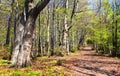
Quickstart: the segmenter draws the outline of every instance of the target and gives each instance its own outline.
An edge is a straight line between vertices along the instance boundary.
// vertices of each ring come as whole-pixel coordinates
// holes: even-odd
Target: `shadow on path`
[[[79,56],[78,54],[75,58],[74,56],[71,60],[66,61],[66,63],[62,66],[74,72],[75,74],[75,76],[102,76],[100,75],[107,76],[120,76],[120,61],[119,59],[115,60],[114,58],[110,58],[101,56],[97,56],[93,50],[91,50],[91,47],[86,47],[82,50],[81,51]]]

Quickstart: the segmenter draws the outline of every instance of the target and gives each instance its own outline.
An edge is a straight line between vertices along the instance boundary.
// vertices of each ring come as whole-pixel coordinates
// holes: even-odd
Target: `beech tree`
[[[36,19],[39,14],[45,7],[49,2],[51,0],[43,0],[39,2],[38,2],[36,6],[34,6],[34,0],[25,0],[24,4],[24,8],[22,13],[20,14],[20,18],[19,23],[16,28],[16,33],[15,44],[13,49],[12,58],[12,66],[15,67],[25,67],[30,65],[30,54],[32,45],[32,41],[33,35],[35,28],[35,23]]]

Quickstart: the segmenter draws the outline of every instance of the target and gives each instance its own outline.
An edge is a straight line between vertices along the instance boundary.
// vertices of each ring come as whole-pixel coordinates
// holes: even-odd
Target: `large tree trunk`
[[[16,37],[14,42],[15,42],[12,54],[12,65],[15,66],[16,66],[18,61],[20,61],[18,59],[18,55],[21,49],[20,50],[21,46],[22,42],[21,43],[23,36],[23,31],[24,33],[23,29],[24,31],[24,26],[23,27],[22,22],[24,24],[24,20],[22,16],[21,17],[21,21],[20,19],[21,24],[20,22],[16,29]]]
[[[35,27],[35,22],[38,15],[49,2],[51,0],[44,0],[38,3],[35,7],[30,9],[28,6],[29,6],[29,3],[33,3],[33,0],[26,0],[25,2],[25,6],[23,14],[21,14],[20,18],[21,16],[21,18],[20,22],[17,28],[18,28],[17,31],[17,33],[15,41],[15,46],[13,50],[12,61],[12,66],[18,67],[22,67],[29,66],[30,64],[30,55],[32,44],[32,40]]]
[[[34,19],[31,17],[29,17],[29,21],[28,19],[25,29],[23,33],[25,33],[23,35],[21,47],[18,55],[18,60],[17,64],[19,67],[19,65],[24,67],[25,66],[31,65],[30,64],[30,54],[32,45],[32,41],[34,29],[35,27],[34,28],[35,23],[35,19]]]

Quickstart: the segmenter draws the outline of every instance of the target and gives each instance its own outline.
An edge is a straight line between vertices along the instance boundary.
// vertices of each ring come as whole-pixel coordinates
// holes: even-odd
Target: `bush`
[[[61,66],[62,64],[62,60],[58,60],[57,63],[57,65]]]
[[[103,55],[104,53],[104,51],[103,50],[99,50],[98,53],[98,55]]]
[[[57,65],[61,66],[64,62],[65,64],[65,60],[60,60],[60,58],[57,62]]]
[[[62,54],[62,50],[60,46],[57,46],[56,51],[56,55],[59,56],[65,56]]]
[[[73,45],[75,46],[69,50],[74,53],[75,52],[78,50],[77,45]]]

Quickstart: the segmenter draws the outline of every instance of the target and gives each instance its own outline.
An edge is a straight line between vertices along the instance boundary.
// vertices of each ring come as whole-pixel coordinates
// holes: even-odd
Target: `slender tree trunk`
[[[55,55],[56,51],[55,46],[56,42],[55,38],[56,40],[55,35],[56,37],[55,33],[56,35],[55,31],[56,33],[55,28],[56,28],[55,23],[55,0],[53,2],[53,7],[52,20],[52,26],[53,24],[52,29],[52,39],[51,37],[52,43],[51,41],[52,45],[51,43],[52,48],[51,55]]]
[[[14,26],[14,39],[16,39],[16,28],[18,21],[18,2],[16,2],[16,9],[15,13]],[[14,43],[15,43],[15,42],[14,41]]]
[[[38,20],[39,24],[39,28],[38,39],[38,56],[41,56],[41,36],[40,38],[41,34],[40,36],[41,32],[40,29],[41,31],[40,27],[41,29],[40,25],[41,25],[40,19],[40,15],[39,14],[39,19]]]
[[[117,34],[118,30],[118,21],[119,20],[115,19],[115,47],[116,55],[114,56],[117,56],[118,50],[118,32]],[[118,8],[119,10],[118,6],[117,1],[115,1],[116,11],[117,9],[115,16],[116,18],[118,15]]]
[[[11,14],[10,17],[9,16],[7,24],[7,28],[6,41],[6,45],[9,45],[10,41],[10,32],[11,24],[10,26],[11,20]]]
[[[74,35],[74,31],[72,29],[72,47],[74,52],[75,50],[75,42],[74,44],[75,40]]]
[[[118,48],[117,44],[118,46],[118,37],[117,39],[118,35],[117,33],[118,29],[118,21],[116,19],[115,24],[115,47],[116,55],[114,56],[117,56]]]
[[[63,52],[64,54],[66,50],[68,56],[69,52],[69,37],[68,24],[67,14],[68,6],[68,0],[66,0],[65,6],[66,10],[66,13],[64,21],[64,25],[63,38]]]
[[[48,13],[47,26],[47,56],[50,56],[50,32],[49,34],[50,30],[50,7],[48,5]]]
[[[118,41],[117,37],[118,33],[117,35],[118,27],[118,22],[116,18],[115,19],[116,15],[117,17],[117,11],[114,11],[118,9],[118,7],[116,1],[113,3],[113,11],[116,12],[116,13],[113,14],[113,18],[112,31],[112,43],[113,47],[112,56],[116,56],[117,54],[118,48],[117,44],[118,46]],[[115,7],[116,7],[116,8],[115,9]]]
[[[14,0],[12,0],[11,7],[11,12],[8,16],[8,20],[7,27],[8,25],[7,29],[6,40],[6,45],[9,45],[10,43],[10,33],[12,20],[13,13],[14,7]]]
[[[58,45],[61,46],[62,42],[61,37],[62,37],[61,33],[62,35],[62,31],[60,30],[62,30],[60,22],[60,21],[59,19],[57,23],[58,25],[57,24],[58,28],[57,26],[58,32]],[[58,14],[57,17],[58,18],[61,16]]]
[[[80,48],[83,44],[85,39],[85,31],[82,30],[81,33],[81,37],[80,35],[78,46],[78,50],[80,50]]]
[[[16,5],[15,7],[16,7],[16,10],[15,10],[15,17],[14,17],[14,38],[13,39],[11,38],[11,51],[10,51],[10,58],[9,59],[11,60],[11,56],[12,56],[13,48],[15,44],[15,40],[14,39],[16,38],[16,26],[18,21],[18,2],[15,3]],[[12,3],[14,3],[14,0],[12,0]],[[12,9],[13,9],[13,6]],[[12,4],[12,5],[14,5]]]

